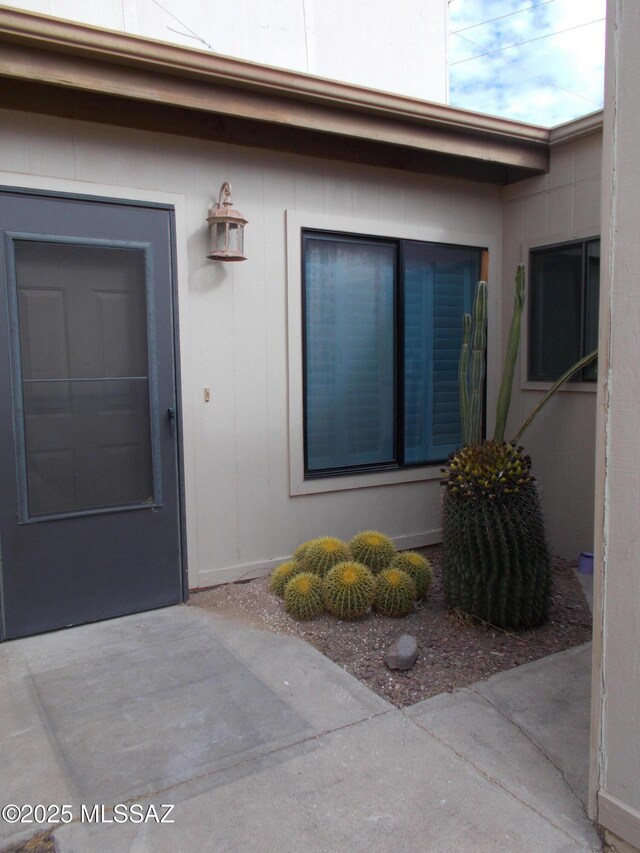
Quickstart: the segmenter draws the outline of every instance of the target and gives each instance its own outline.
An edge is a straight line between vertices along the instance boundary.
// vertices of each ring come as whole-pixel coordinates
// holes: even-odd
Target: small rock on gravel
[[[385,662],[390,669],[405,670],[411,669],[417,659],[418,651],[417,640],[412,635],[404,634],[390,646],[385,657]]]

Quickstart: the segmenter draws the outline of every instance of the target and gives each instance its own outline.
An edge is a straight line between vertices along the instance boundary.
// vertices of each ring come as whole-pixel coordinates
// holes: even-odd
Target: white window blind
[[[395,246],[309,238],[305,247],[305,316],[307,467],[312,471],[389,462],[394,459],[394,306]]]

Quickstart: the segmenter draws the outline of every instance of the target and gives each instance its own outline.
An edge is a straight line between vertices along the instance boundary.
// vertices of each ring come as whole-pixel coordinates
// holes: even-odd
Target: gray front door
[[[183,598],[180,526],[173,303],[172,211],[161,207],[7,191],[0,196],[0,638],[7,639],[176,603]]]

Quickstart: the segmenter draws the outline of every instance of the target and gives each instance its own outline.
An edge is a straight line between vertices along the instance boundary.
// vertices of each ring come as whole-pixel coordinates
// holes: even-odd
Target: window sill
[[[442,469],[444,462],[425,467],[396,469],[388,471],[379,471],[363,472],[341,476],[331,476],[293,482],[293,477],[290,488],[290,496],[324,493],[328,492],[354,490],[364,488],[442,479]]]
[[[598,381],[581,381],[579,382],[567,382],[557,390],[560,393],[574,392],[581,393],[597,393]],[[554,383],[551,381],[547,382],[541,381],[526,381],[521,383],[521,390],[526,391],[540,391],[545,392],[550,390]]]

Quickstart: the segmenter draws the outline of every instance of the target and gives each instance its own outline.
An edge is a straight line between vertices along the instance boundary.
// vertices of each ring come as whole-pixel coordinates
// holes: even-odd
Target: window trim
[[[352,237],[361,236],[392,240],[405,240],[437,243],[463,247],[476,246],[485,248],[490,258],[494,258],[497,271],[499,235],[482,232],[454,231],[440,227],[346,217],[285,210],[287,245],[287,314],[288,416],[289,495],[293,496],[441,479],[441,463],[400,468],[359,470],[351,473],[328,474],[305,480],[304,433],[304,388],[302,320],[302,231],[325,231]],[[495,410],[497,388],[494,378],[499,372],[501,344],[499,326],[501,296],[500,287],[490,288],[488,311],[487,384],[487,412]]]
[[[542,241],[536,241],[523,244],[523,260],[526,272],[525,287],[525,299],[524,314],[521,332],[520,386],[521,390],[530,391],[547,391],[554,385],[553,381],[535,380],[529,379],[529,347],[531,312],[531,289],[530,285],[531,267],[531,253],[539,250],[560,248],[566,246],[584,245],[591,241],[602,239],[600,234],[595,234],[584,236],[560,237],[556,238],[552,236]],[[578,380],[565,383],[558,389],[559,393],[579,393],[596,394],[598,381]]]

